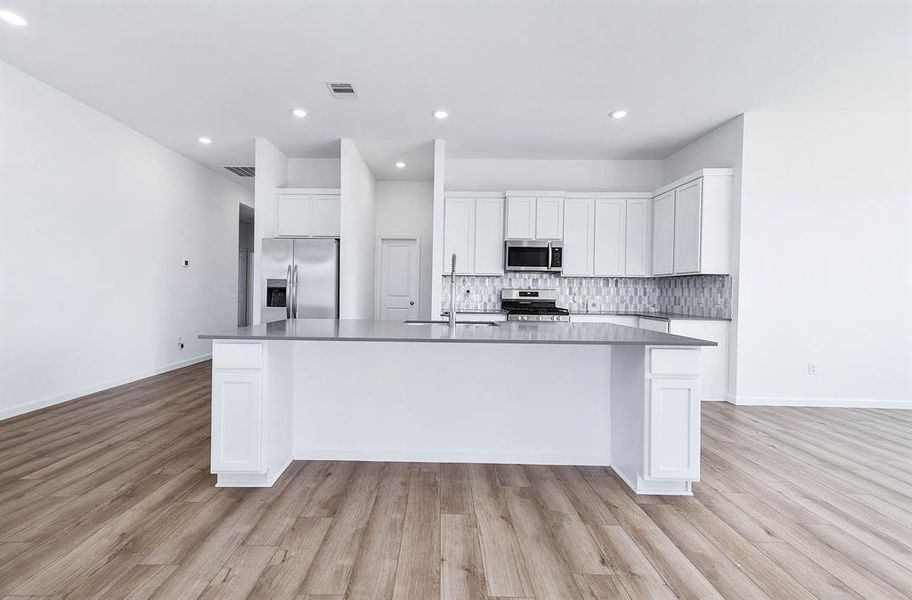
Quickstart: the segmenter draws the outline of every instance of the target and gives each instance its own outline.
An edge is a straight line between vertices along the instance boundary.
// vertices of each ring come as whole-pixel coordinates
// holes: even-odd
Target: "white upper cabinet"
[[[675,200],[673,190],[655,198],[653,208],[653,274],[657,276],[662,275],[671,275],[674,271],[674,240]]]
[[[312,206],[309,195],[303,194],[297,194],[281,193],[277,196],[276,227],[277,235],[282,236],[309,235],[311,228],[311,212]]]
[[[316,195],[311,197],[312,207],[311,224],[312,222],[312,236],[337,237],[340,235],[340,196],[336,195]]]
[[[564,199],[557,197],[537,197],[536,204],[535,235],[536,239],[551,239],[558,240],[562,239],[563,229],[563,205]]]
[[[447,197],[445,201],[444,220],[444,253],[443,260],[444,264],[443,273],[448,275],[451,271],[451,256],[456,253],[456,274],[472,274],[474,266],[474,242],[475,202],[473,198],[455,198]]]
[[[340,198],[338,190],[288,188],[279,190],[276,196],[276,217],[275,230],[277,236],[300,237],[338,237],[340,233]]]
[[[702,180],[697,180],[675,190],[674,270],[675,274],[696,273],[700,271],[700,255]]]
[[[507,216],[506,239],[535,239],[536,214],[536,198],[532,197],[507,197]]]
[[[626,238],[626,200],[604,199],[598,199],[595,205],[595,235],[594,258],[594,275],[599,276],[622,276],[626,274],[625,260]]]
[[[660,189],[654,201],[653,224],[653,274],[658,275],[712,274],[729,274],[731,169],[703,169],[703,170]]]
[[[594,259],[593,254],[593,246],[595,230],[595,203],[593,199],[581,198],[567,198],[564,203],[563,234],[562,274],[569,276],[589,276],[593,274]]]
[[[625,270],[626,276],[637,277],[651,276],[652,221],[651,216],[652,204],[651,199],[633,199],[626,202],[626,221]]]
[[[504,261],[503,257],[504,247],[504,203],[502,197],[481,197],[475,199],[474,273],[478,275],[502,275],[504,271]]]
[[[486,195],[476,197],[449,194],[445,199],[444,216],[444,241],[443,274],[449,274],[452,254],[457,254],[456,273],[466,275],[503,275],[503,251],[504,245],[503,232],[504,206],[502,196],[492,194]]]
[[[506,239],[515,240],[529,239],[556,240],[562,239],[563,232],[564,200],[561,192],[547,192],[543,193],[529,192],[511,192],[507,191],[506,223]]]

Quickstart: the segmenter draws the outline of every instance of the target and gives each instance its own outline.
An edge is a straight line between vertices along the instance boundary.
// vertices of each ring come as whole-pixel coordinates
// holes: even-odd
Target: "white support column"
[[[445,139],[435,139],[434,145],[433,213],[432,259],[431,296],[431,311],[430,315],[432,319],[439,318],[442,308],[441,282],[443,274],[442,264],[444,247],[444,205],[445,183]]]

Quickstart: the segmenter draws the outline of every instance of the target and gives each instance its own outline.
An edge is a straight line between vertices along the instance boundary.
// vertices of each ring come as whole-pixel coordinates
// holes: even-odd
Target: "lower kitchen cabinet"
[[[631,327],[638,327],[638,317],[629,315],[606,315],[584,314],[575,314],[570,316],[571,323],[608,323]]]
[[[639,317],[638,322],[638,328],[665,333],[669,333],[669,321],[664,319],[660,319],[643,317]]]
[[[706,401],[720,401],[726,399],[729,368],[729,339],[730,321],[720,320],[670,319],[668,333],[716,342],[718,345],[714,347],[703,347],[701,351],[700,369],[701,381],[701,400]]]
[[[214,471],[247,473],[265,471],[265,460],[262,441],[263,391],[262,373],[260,369],[234,369],[214,368],[213,373],[213,387],[211,464]]]
[[[648,448],[647,475],[650,479],[698,480],[700,472],[700,411],[699,380],[694,373],[681,373],[674,377],[650,372],[648,400]],[[695,354],[700,350],[653,349],[651,362],[655,363],[655,354],[661,352],[673,352]],[[685,423],[692,424],[688,427],[681,427]]]

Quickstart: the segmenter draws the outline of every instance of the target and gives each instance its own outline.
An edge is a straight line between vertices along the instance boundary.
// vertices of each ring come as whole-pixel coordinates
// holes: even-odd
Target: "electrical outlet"
[[[818,366],[817,362],[813,361],[808,362],[807,370],[808,376],[814,377],[818,375]]]
[[[180,349],[184,349],[185,347],[182,337],[178,337],[178,348]]]

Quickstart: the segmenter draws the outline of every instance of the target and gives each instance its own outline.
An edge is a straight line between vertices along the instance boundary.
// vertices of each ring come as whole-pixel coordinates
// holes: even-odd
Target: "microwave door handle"
[[[552,242],[548,240],[547,245],[547,269],[550,271],[552,268]]]

